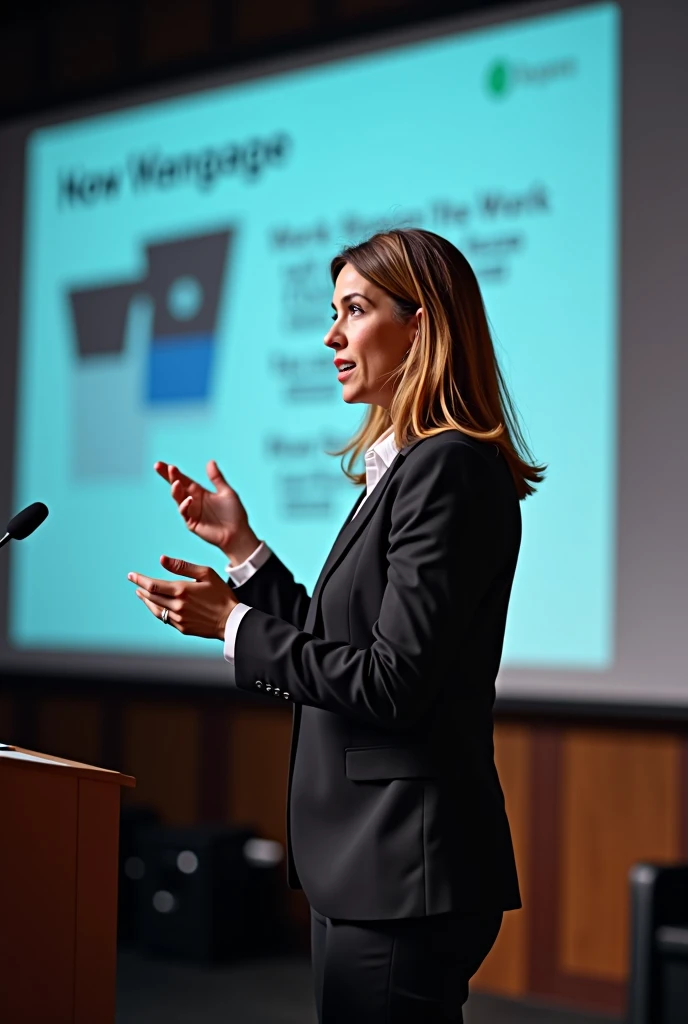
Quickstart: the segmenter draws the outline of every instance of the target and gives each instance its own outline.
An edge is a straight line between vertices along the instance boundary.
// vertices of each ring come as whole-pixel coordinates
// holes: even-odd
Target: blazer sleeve
[[[409,457],[392,507],[387,560],[387,578],[379,615],[372,628],[373,643],[363,650],[344,642],[319,638],[262,609],[252,608],[240,622],[236,640],[236,686],[251,691],[258,679],[286,692],[297,702],[393,730],[411,729],[431,705],[447,675],[446,667],[499,567],[498,522],[494,467],[469,445],[452,441],[439,445],[420,445]]]
[[[286,622],[300,630],[304,625],[310,604],[310,597],[304,585],[295,581],[293,574],[273,551],[267,559],[244,584],[238,585],[230,584],[238,600],[243,603]]]

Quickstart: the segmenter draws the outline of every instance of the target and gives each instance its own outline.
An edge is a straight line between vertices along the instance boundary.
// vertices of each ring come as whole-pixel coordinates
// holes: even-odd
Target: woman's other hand
[[[179,576],[191,578],[187,580],[163,580],[132,572],[128,574],[128,579],[137,586],[136,594],[156,617],[161,618],[164,608],[168,609],[168,623],[184,634],[223,640],[227,618],[238,602],[231,587],[211,568],[162,555],[160,559],[162,567]]]
[[[260,542],[249,525],[246,510],[237,494],[224,478],[215,461],[207,462],[206,471],[209,479],[215,487],[214,491],[207,489],[180,471],[176,466],[158,460],[154,466],[156,472],[171,485],[171,494],[188,529],[209,543],[219,548],[235,564],[242,561],[252,553]]]

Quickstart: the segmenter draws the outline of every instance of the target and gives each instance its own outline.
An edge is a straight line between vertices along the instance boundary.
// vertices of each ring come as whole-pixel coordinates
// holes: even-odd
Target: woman
[[[469,981],[496,940],[504,911],[521,907],[510,832],[494,760],[492,710],[508,605],[521,537],[520,501],[533,491],[545,468],[532,465],[496,362],[479,287],[468,262],[452,244],[427,230],[386,231],[344,251],[332,261],[334,324],[324,339],[340,371],[344,402],[369,405],[362,427],[339,455],[351,452],[346,476],[364,487],[336,539],[311,596],[250,528],[246,511],[214,462],[207,467],[217,493],[209,492],[168,464],[158,463],[188,528],[225,551],[233,587],[210,569],[162,557],[164,567],[194,582],[157,580],[130,574],[150,611],[184,633],[221,639],[239,688],[294,704],[287,809],[289,886],[303,889],[310,903],[315,994],[320,1024],[395,1024],[460,1021]],[[366,472],[353,472],[353,463],[364,452]]]

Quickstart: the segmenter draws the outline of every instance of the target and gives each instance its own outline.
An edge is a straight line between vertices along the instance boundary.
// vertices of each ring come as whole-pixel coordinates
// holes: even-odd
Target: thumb
[[[175,574],[191,578],[198,581],[205,580],[209,576],[212,571],[209,566],[202,566],[179,559],[175,559],[165,555],[160,555],[160,564],[169,571]]]
[[[220,470],[217,464],[214,460],[210,460],[207,464],[206,471],[209,478],[218,492],[227,492],[231,490],[230,486],[227,482]]]

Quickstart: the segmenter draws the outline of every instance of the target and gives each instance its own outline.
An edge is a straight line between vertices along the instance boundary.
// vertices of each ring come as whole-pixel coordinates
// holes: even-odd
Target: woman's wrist
[[[222,549],[224,554],[228,559],[231,565],[237,565],[244,561],[254,552],[261,542],[252,530],[251,530],[240,538],[235,538],[231,544]]]

